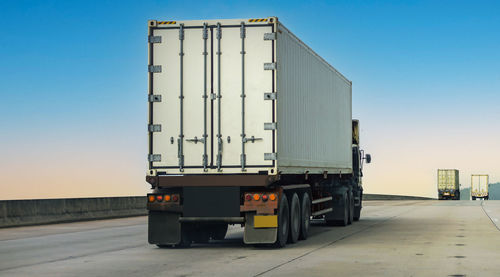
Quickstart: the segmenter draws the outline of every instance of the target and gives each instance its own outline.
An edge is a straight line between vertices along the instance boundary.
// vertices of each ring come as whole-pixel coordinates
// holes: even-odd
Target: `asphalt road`
[[[188,249],[160,249],[147,243],[147,226],[145,217],[14,228],[0,229],[0,276],[226,276],[500,276],[498,265],[500,258],[500,232],[497,225],[500,218],[500,201],[485,201],[482,206],[481,201],[366,201],[361,221],[347,227],[327,227],[317,222],[312,229],[310,238],[282,249],[273,249],[249,246],[242,244],[242,228],[232,227],[225,240],[195,245]]]

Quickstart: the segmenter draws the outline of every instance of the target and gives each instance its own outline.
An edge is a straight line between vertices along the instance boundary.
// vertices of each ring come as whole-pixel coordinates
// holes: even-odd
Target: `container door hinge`
[[[276,40],[276,33],[274,32],[272,33],[265,33],[264,36],[264,40]]]
[[[161,102],[162,100],[162,96],[160,95],[148,95],[148,101],[151,102]]]
[[[148,42],[151,43],[161,43],[162,41],[162,37],[160,36],[149,36],[148,38]]]
[[[161,132],[161,124],[152,124],[148,125],[148,131],[151,132]]]
[[[155,73],[160,73],[162,72],[162,68],[161,65],[149,65],[148,68],[148,72]]]
[[[161,160],[161,154],[149,154],[148,157],[148,161],[151,162],[160,162]]]
[[[276,63],[264,63],[264,70],[276,70]]]
[[[277,153],[264,153],[264,160],[277,160]]]
[[[277,128],[277,123],[275,122],[271,123],[264,123],[264,130],[276,130]]]
[[[264,93],[264,100],[276,100],[277,96],[276,93]]]

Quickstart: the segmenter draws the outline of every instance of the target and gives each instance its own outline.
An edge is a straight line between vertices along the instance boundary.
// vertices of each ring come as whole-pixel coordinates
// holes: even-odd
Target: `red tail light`
[[[158,202],[164,201],[163,200],[163,196],[161,195],[157,195],[156,198]]]
[[[252,196],[250,194],[246,194],[245,196],[245,200],[247,201],[251,201],[252,200]]]
[[[175,202],[177,202],[179,200],[179,196],[177,195],[173,195],[172,197],[172,201]]]
[[[263,201],[267,201],[268,199],[268,197],[265,193],[263,196],[262,194],[262,199]]]

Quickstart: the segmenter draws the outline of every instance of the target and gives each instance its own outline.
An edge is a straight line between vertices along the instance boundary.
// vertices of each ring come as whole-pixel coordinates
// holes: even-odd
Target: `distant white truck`
[[[472,174],[471,177],[471,196],[472,200],[475,200],[479,198],[482,199],[488,200],[489,198],[489,175],[483,174]]]

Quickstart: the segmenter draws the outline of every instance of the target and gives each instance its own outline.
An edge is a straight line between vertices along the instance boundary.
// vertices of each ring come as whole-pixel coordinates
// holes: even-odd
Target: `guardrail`
[[[0,228],[8,227],[35,225],[68,222],[126,217],[147,215],[146,204],[147,200],[145,196],[132,196],[128,197],[79,198],[59,199],[16,200],[0,200]],[[362,199],[367,201],[376,200],[432,200],[432,198],[394,195],[368,194],[364,194]]]
[[[86,198],[52,199],[22,200],[4,200],[0,201],[0,227],[8,227],[32,225],[55,223],[90,220],[103,219],[122,217],[138,216],[147,214],[145,196],[120,197]]]

